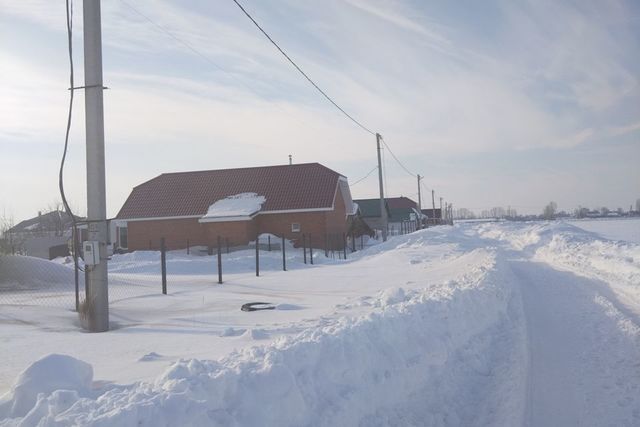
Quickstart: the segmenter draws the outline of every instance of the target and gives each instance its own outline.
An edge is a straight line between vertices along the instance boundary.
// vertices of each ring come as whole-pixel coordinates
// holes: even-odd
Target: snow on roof
[[[199,222],[218,222],[225,221],[248,220],[255,214],[261,210],[262,206],[266,201],[266,198],[256,193],[249,192],[234,195],[221,199],[210,205],[206,214],[200,218]]]

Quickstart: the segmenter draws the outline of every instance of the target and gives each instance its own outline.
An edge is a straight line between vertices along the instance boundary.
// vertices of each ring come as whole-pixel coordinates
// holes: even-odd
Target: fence
[[[169,251],[162,236],[150,242],[150,250],[113,254],[109,260],[108,270],[110,304],[145,296],[170,293],[201,286],[223,283],[229,274],[254,274],[259,276],[269,271],[296,269],[304,266],[348,259],[350,254],[364,248],[370,244],[368,236],[348,236],[339,232],[320,235],[304,233],[293,242],[284,236],[262,235],[249,244],[237,244],[221,235],[214,246],[194,246],[185,240],[183,249]],[[85,268],[81,257],[76,270],[72,257],[60,258],[53,261],[18,255],[0,255],[0,305],[45,306],[76,310],[86,298],[85,285]]]

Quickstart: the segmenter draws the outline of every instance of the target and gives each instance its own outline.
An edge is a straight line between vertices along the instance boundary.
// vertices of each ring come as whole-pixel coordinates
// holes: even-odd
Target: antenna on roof
[[[292,165],[292,155],[290,154],[288,155],[289,159],[289,165]]]

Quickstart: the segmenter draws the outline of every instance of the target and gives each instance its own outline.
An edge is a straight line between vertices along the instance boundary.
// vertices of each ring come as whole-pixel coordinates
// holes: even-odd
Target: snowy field
[[[593,232],[607,239],[625,241],[640,244],[640,218],[623,218],[619,219],[587,219],[568,221],[570,223],[587,231]]]
[[[628,220],[610,224],[603,221],[462,224],[419,231],[352,254],[348,260],[326,259],[318,253],[315,266],[305,265],[292,250],[287,273],[280,270],[279,252],[267,254],[259,277],[255,277],[250,253],[229,254],[224,285],[217,285],[211,258],[171,254],[169,294],[123,291],[111,304],[112,331],[100,334],[83,333],[73,311],[46,305],[0,305],[0,340],[3,350],[0,383],[0,426],[73,425],[174,426],[557,426],[640,426],[640,245],[635,237],[640,221]],[[115,288],[139,281],[142,290],[157,284],[158,263],[156,254],[143,252],[114,257],[111,269]],[[29,280],[12,275],[4,280],[24,286],[47,286],[40,272],[53,271],[53,283],[72,270],[51,262],[23,273]],[[256,301],[271,302],[276,309],[243,313],[241,304]]]

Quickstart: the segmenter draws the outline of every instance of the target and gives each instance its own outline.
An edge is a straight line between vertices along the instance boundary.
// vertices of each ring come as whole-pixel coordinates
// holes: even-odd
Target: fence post
[[[347,250],[346,238],[346,234],[344,233],[342,234],[343,242],[343,254],[345,261],[347,258],[347,253],[346,248]]]
[[[221,256],[222,254],[221,239],[219,235],[217,238],[217,259],[218,279],[218,284],[222,284],[223,283],[222,276],[222,258]]]
[[[353,231],[351,234],[352,252],[355,252],[356,250],[355,234]]]
[[[187,240],[187,255],[191,254],[190,253],[190,243],[188,238]]]
[[[326,232],[325,233],[324,245],[325,251],[325,258],[329,257],[328,256],[328,236]]]
[[[302,235],[303,245],[303,256],[304,264],[308,263],[307,262],[306,249],[306,235],[304,234]]]
[[[285,237],[283,233],[282,238],[282,257],[283,271],[286,271],[286,258],[285,241]]]
[[[268,250],[270,253],[271,249],[271,242],[270,235],[268,235]]]
[[[258,278],[259,274],[259,234],[256,234],[256,258],[256,275]]]
[[[163,236],[160,240],[161,262],[162,285],[162,292],[165,296],[167,293],[167,288],[166,265],[166,254],[165,239]]]
[[[309,234],[309,246],[310,262],[312,266],[314,264],[313,257],[313,252],[312,243],[311,234]]]

